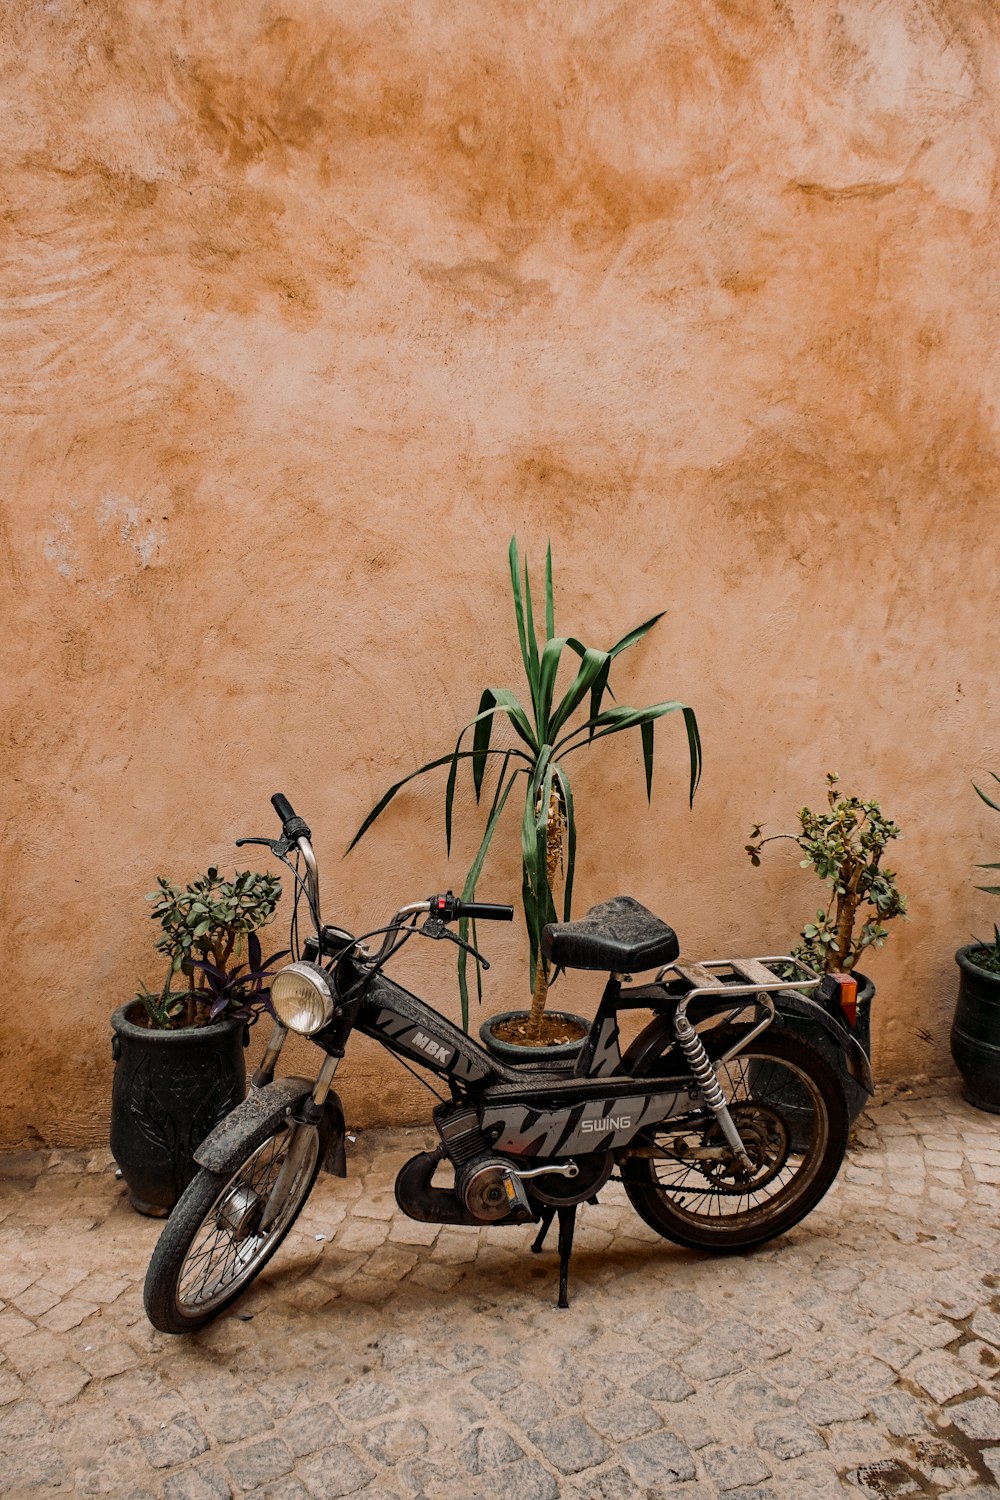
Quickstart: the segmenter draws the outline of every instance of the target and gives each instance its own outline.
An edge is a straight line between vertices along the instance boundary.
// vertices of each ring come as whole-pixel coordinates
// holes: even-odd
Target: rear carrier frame
[[[772,955],[763,957],[714,959],[697,962],[676,961],[659,969],[652,984],[671,988],[676,979],[683,982],[685,998],[689,1003],[697,998],[724,996],[735,998],[743,996],[750,997],[763,993],[774,995],[785,992],[811,990],[820,985],[823,978],[807,965],[789,955]],[[783,977],[773,972],[772,965],[786,966],[795,971],[791,976]]]
[[[741,1037],[736,1045],[715,1062],[717,1066],[728,1061],[742,1051],[773,1022],[775,1014],[775,997],[783,993],[812,991],[822,983],[821,976],[801,961],[789,955],[768,955],[763,957],[714,959],[697,962],[676,961],[659,970],[651,988],[663,989],[673,998],[678,998],[674,1024],[678,1037],[687,1023],[687,1008],[698,1000],[737,1001],[725,1018],[730,1021],[751,1005],[765,1013],[752,1031]],[[780,965],[794,971],[784,977],[772,971],[772,965]]]

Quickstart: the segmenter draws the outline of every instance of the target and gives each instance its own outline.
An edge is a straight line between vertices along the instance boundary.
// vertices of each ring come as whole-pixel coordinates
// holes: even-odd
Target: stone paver
[[[573,1474],[600,1463],[609,1456],[609,1449],[606,1443],[577,1416],[569,1416],[545,1425],[531,1434],[531,1439],[542,1454],[563,1474]]]
[[[1000,1500],[1000,1125],[971,1109],[947,1081],[884,1095],[861,1117],[843,1175],[823,1203],[787,1237],[740,1259],[694,1256],[652,1236],[611,1181],[596,1208],[582,1207],[569,1310],[557,1310],[555,1245],[536,1258],[526,1252],[533,1231],[414,1225],[398,1213],[391,1186],[398,1166],[425,1143],[422,1131],[370,1132],[351,1145],[348,1182],[324,1177],[281,1253],[239,1304],[194,1339],[170,1339],[151,1330],[141,1309],[141,1283],[160,1225],[132,1213],[106,1153],[43,1152],[0,1158],[0,1495],[21,1500],[46,1492],[153,1500],[327,1500],[788,1500],[887,1494]]]

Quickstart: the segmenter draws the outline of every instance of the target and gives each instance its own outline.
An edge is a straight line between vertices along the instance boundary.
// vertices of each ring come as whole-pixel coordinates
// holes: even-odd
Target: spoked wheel
[[[231,1175],[201,1170],[180,1198],[159,1239],[147,1273],[144,1296],[147,1315],[156,1329],[173,1334],[191,1333],[206,1325],[252,1282],[281,1244],[306,1200],[315,1181],[326,1145],[324,1130],[283,1124],[252,1150]]]
[[[771,1028],[730,1062],[717,1068],[719,1083],[752,1165],[749,1171],[735,1159],[712,1111],[663,1122],[644,1131],[623,1163],[623,1181],[633,1207],[652,1229],[681,1245],[725,1252],[753,1247],[784,1233],[814,1208],[836,1178],[846,1147],[850,1122],[842,1082],[823,1057],[800,1037]],[[737,1033],[726,1027],[703,1037],[710,1054],[721,1055],[735,1042]]]

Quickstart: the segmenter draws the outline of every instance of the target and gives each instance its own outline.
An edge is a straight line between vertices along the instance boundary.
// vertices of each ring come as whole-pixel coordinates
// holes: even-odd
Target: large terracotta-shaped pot
[[[110,1147],[128,1187],[131,1203],[141,1213],[165,1218],[198,1169],[192,1155],[211,1130],[244,1098],[246,1085],[244,1050],[248,1037],[244,1020],[229,1019],[206,1026],[154,1031],[136,1023],[143,1013],[140,1003],[134,1002],[114,1012],[112,1054],[116,1062],[112,1096]]]

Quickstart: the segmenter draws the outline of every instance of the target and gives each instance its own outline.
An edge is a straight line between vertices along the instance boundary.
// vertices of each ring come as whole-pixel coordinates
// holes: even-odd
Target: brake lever
[[[296,841],[290,841],[284,838],[275,840],[259,837],[238,838],[235,842],[236,847],[241,847],[247,845],[259,845],[269,848],[276,857],[283,858],[296,845]]]
[[[484,971],[488,971],[491,963],[474,947],[451,930],[445,922],[430,915],[418,930],[423,934],[433,939],[439,940],[443,938],[451,941],[474,957],[481,965]]]

